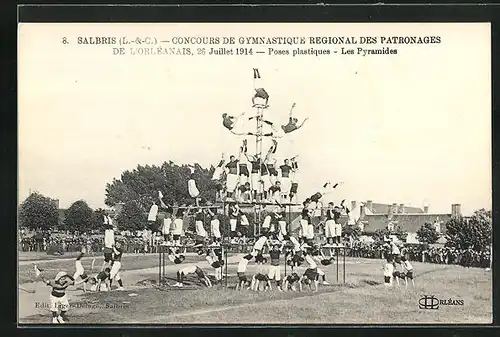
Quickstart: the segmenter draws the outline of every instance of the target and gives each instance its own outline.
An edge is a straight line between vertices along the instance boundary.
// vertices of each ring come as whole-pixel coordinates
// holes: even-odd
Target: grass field
[[[469,269],[455,266],[415,263],[415,287],[401,287],[385,288],[382,282],[382,260],[358,259],[346,259],[346,285],[336,284],[336,270],[333,265],[323,268],[332,285],[321,285],[317,293],[310,291],[281,293],[277,291],[265,292],[236,291],[221,285],[208,289],[200,287],[195,279],[188,279],[185,289],[169,288],[161,290],[147,285],[156,282],[157,276],[157,261],[155,256],[124,257],[124,271],[122,277],[125,283],[126,291],[81,294],[79,290],[71,292],[70,299],[72,307],[69,313],[70,322],[76,324],[143,323],[171,324],[180,323],[230,323],[234,324],[268,323],[272,324],[315,323],[329,324],[344,323],[435,323],[492,323],[492,289],[491,272],[473,268]],[[48,291],[45,295],[39,291],[34,296],[20,291],[20,323],[50,323],[50,313],[47,308],[28,310],[27,306],[33,306],[33,301],[48,301]],[[442,306],[437,310],[419,309],[419,299],[424,295],[434,295],[440,299],[460,299],[464,301],[464,306]],[[234,287],[237,256],[228,265],[230,286]],[[73,261],[54,261],[46,264],[57,272],[57,267],[66,266],[70,271]],[[168,276],[173,279],[179,266],[169,266]],[[202,261],[197,264],[207,271],[212,272],[207,263]],[[24,278],[28,278],[29,272],[20,268]],[[252,262],[249,266],[249,273],[256,272]],[[200,258],[194,255],[190,261]],[[131,298],[130,293],[138,294]]]
[[[22,252],[18,252],[18,255],[19,261],[24,261],[31,260],[29,261],[38,260],[51,260],[65,258],[70,258],[75,257],[79,254],[77,252],[65,253],[65,254],[61,256],[49,255],[45,252],[24,252],[20,251]]]

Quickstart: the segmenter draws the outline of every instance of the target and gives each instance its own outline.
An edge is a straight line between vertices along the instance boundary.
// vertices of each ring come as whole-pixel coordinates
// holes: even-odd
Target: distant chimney
[[[60,209],[60,203],[59,199],[53,199],[54,204],[56,205],[57,209]]]
[[[452,215],[451,213],[452,217],[462,216],[461,215],[461,205],[459,204],[452,204]]]
[[[371,211],[372,211],[372,204],[373,206],[372,200],[368,200],[366,203],[366,207]]]
[[[356,208],[357,204],[357,202],[355,201],[351,201],[351,210],[354,210]]]
[[[360,206],[360,220],[362,220],[365,216],[366,214],[365,209],[365,205],[361,203]]]
[[[393,203],[391,207],[390,206],[390,210],[389,213],[392,214],[396,214],[398,211],[398,205],[397,203]]]
[[[404,204],[400,204],[398,209],[398,213],[405,213],[405,209]]]
[[[429,207],[430,206],[426,205],[424,207],[424,213],[428,213],[429,209]]]

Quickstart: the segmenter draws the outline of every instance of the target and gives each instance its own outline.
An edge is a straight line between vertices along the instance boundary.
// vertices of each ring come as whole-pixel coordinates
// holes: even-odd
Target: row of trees
[[[170,161],[164,163],[160,166],[153,165],[139,166],[133,170],[128,170],[123,172],[120,179],[115,179],[106,185],[105,196],[105,204],[111,207],[117,204],[122,204],[122,209],[117,218],[118,227],[122,230],[140,230],[148,226],[146,215],[153,202],[157,201],[158,191],[162,192],[166,204],[187,204],[193,201],[188,192],[187,183],[191,176],[191,169],[186,165],[177,165]],[[92,210],[84,200],[75,201],[64,213],[64,220],[60,222],[60,215],[57,206],[53,199],[44,196],[38,193],[32,193],[20,206],[19,218],[21,226],[33,229],[57,229],[83,232],[102,228],[104,209]],[[207,169],[195,164],[194,178],[201,193],[200,197],[214,203],[217,190],[216,183],[210,179],[215,169],[213,166]]]
[[[466,219],[462,217],[453,218],[446,224],[446,235],[447,239],[446,246],[453,247],[460,249],[466,249],[471,248],[477,251],[481,251],[492,245],[492,212],[484,209],[476,210],[471,217]]]
[[[135,170],[122,172],[121,179],[115,179],[106,185],[105,200],[105,205],[112,206],[118,203],[135,203],[143,212],[147,212],[151,206],[153,202],[157,200],[158,191],[161,191],[164,196],[164,202],[171,205],[175,203],[182,204],[190,203],[193,201],[188,192],[187,183],[191,175],[191,171],[187,165],[179,166],[170,161],[164,162],[161,166],[149,165],[143,166],[139,165]],[[212,166],[208,169],[202,167],[196,163],[194,176],[201,198],[214,203],[217,190],[216,184],[211,178],[215,168]]]
[[[153,165],[139,166],[135,170],[122,172],[121,179],[115,179],[106,185],[105,204],[111,206],[120,203],[123,207],[117,218],[118,227],[125,230],[140,230],[150,226],[154,227],[160,225],[159,223],[153,224],[147,223],[145,216],[148,212],[153,202],[157,201],[159,190],[163,195],[163,201],[169,205],[179,204],[180,205],[192,203],[193,201],[188,192],[187,183],[191,176],[191,169],[186,165],[178,165],[170,161],[164,163],[160,166]],[[201,198],[207,201],[214,202],[217,191],[216,183],[211,178],[215,168],[212,166],[208,169],[196,164],[194,176]]]
[[[44,230],[53,229],[65,230],[83,232],[102,228],[105,211],[101,209],[92,210],[85,201],[81,200],[75,202],[61,215],[56,202],[52,199],[36,192],[30,195],[21,205],[19,209],[19,219],[21,227],[28,228],[34,230],[40,229]]]

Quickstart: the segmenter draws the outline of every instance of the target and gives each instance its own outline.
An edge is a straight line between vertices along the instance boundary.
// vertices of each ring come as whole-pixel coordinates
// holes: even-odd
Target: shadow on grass
[[[157,279],[148,278],[135,283],[136,286],[159,288],[162,286],[171,286],[177,282],[177,277],[163,277],[161,282],[159,284]],[[183,285],[186,286],[198,288],[207,288],[205,284],[204,284],[195,276],[188,275],[184,277],[183,281]],[[206,276],[209,278],[213,285],[225,285],[226,281],[224,280],[217,281],[213,275]],[[228,277],[228,289],[230,284],[237,282],[237,278]]]
[[[374,280],[364,279],[359,282],[362,284],[366,284],[372,286],[382,285],[381,284],[383,283]]]

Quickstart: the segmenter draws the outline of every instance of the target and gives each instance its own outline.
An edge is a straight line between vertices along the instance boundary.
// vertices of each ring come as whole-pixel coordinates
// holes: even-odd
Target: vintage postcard
[[[491,37],[489,23],[277,23],[33,24],[18,24],[18,84],[19,175],[18,200],[18,324],[295,324],[409,324],[492,323]]]

